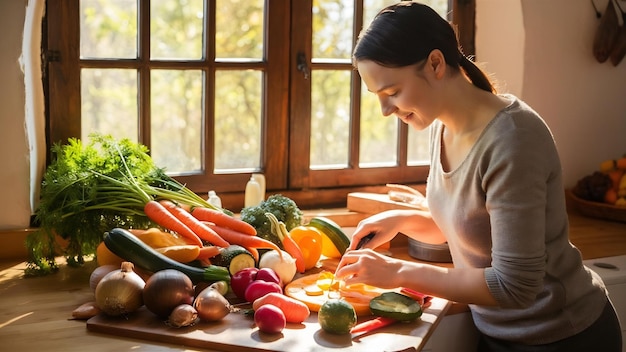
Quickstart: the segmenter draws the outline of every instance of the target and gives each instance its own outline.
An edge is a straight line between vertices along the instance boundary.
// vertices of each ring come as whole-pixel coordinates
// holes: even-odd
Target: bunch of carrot
[[[252,225],[218,210],[206,207],[189,207],[166,200],[151,200],[144,205],[144,212],[149,219],[163,228],[174,232],[188,241],[202,248],[201,253],[198,259],[207,260],[219,253],[219,249],[227,247],[232,244],[240,245],[245,248],[258,259],[258,249],[272,249],[280,252],[280,248],[272,242],[257,236],[256,230]]]

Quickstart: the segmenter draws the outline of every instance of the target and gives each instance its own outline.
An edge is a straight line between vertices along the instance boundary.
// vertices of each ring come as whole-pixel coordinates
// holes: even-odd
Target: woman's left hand
[[[382,288],[395,288],[400,286],[396,280],[399,271],[406,263],[401,260],[392,258],[369,249],[355,250],[347,251],[342,257],[335,273],[336,278],[342,280],[348,285],[358,283],[362,283]]]

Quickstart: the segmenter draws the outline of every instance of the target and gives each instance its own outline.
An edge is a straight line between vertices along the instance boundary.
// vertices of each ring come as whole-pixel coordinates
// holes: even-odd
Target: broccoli
[[[275,215],[277,219],[285,224],[287,231],[302,224],[303,213],[292,199],[280,194],[274,194],[256,206],[241,209],[240,219],[252,225],[256,228],[258,236],[274,243],[283,249],[281,240],[271,231],[271,224],[265,213],[269,212]]]

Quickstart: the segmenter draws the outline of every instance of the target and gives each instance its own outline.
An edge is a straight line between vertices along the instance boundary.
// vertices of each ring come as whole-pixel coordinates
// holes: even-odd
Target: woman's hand
[[[348,250],[355,250],[361,239],[370,234],[375,235],[361,248],[375,248],[390,241],[399,233],[430,243],[440,243],[445,242],[443,236],[433,221],[428,212],[416,210],[401,210],[399,209],[382,212],[362,220],[358,225],[354,233]]]
[[[355,250],[346,252],[342,257],[335,273],[336,278],[344,281],[346,285],[358,283],[363,283],[382,288],[396,288],[400,284],[394,280],[400,268],[407,263],[400,260],[389,257],[369,249],[364,250]]]

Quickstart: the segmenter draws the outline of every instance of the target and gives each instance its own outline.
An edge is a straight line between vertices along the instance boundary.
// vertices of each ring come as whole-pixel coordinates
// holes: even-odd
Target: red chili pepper
[[[424,308],[428,307],[431,300],[432,300],[432,296],[427,295],[412,289],[404,287],[402,287],[400,291],[402,293],[412,298],[418,302]]]
[[[372,319],[358,324],[353,327],[350,332],[353,334],[360,333],[367,333],[372,331],[392,324],[398,321],[392,318],[384,317],[377,317]]]

